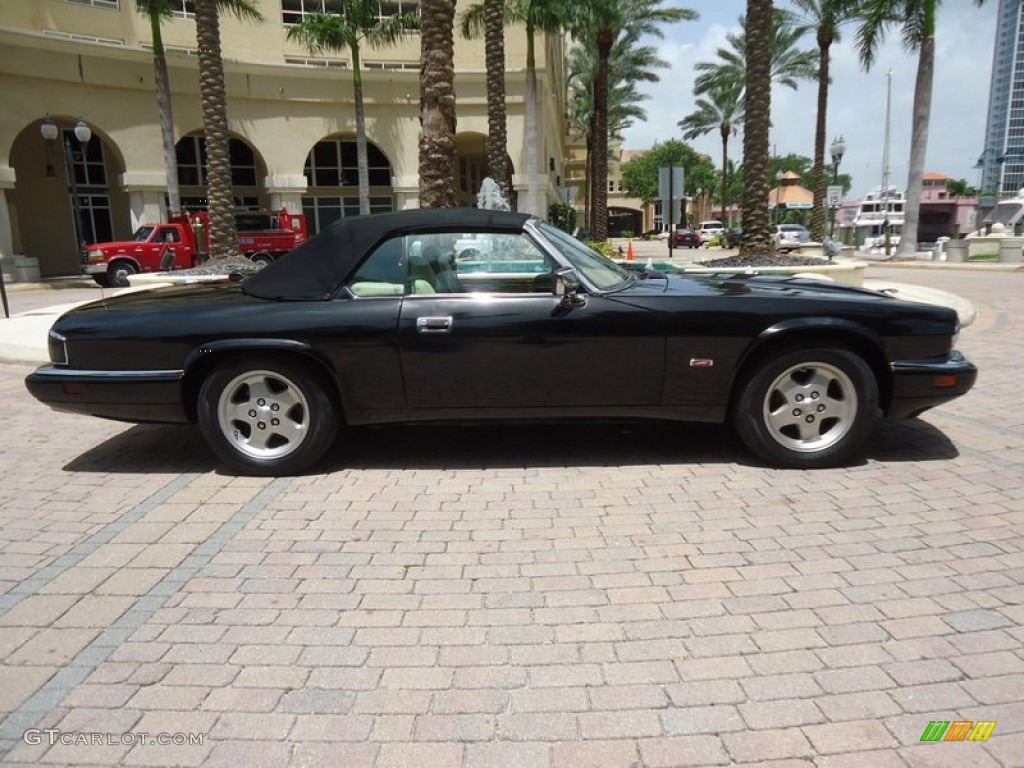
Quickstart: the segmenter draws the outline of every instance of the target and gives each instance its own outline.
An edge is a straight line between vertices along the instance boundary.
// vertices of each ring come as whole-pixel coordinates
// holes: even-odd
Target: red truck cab
[[[127,286],[130,274],[172,271],[196,267],[208,251],[209,216],[206,211],[173,215],[167,223],[143,225],[137,229],[131,240],[100,243],[83,246],[80,256],[83,271],[103,286]],[[282,210],[274,212],[236,212],[239,251],[257,264],[267,264],[296,247],[308,238],[305,216]]]

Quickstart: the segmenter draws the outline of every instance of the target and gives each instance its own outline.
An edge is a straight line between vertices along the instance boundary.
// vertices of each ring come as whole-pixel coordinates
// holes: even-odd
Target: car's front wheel
[[[237,361],[215,369],[202,384],[197,406],[199,425],[208,444],[225,464],[242,474],[261,475],[289,475],[302,472],[323,456],[335,438],[339,423],[339,408],[311,367],[297,361],[267,360]]]
[[[872,371],[861,357],[845,349],[806,349],[786,352],[768,360],[752,373],[743,385],[732,414],[733,425],[743,442],[757,455],[771,465],[798,468],[815,468],[839,465],[851,459],[862,447],[872,430],[878,413],[878,386]]]

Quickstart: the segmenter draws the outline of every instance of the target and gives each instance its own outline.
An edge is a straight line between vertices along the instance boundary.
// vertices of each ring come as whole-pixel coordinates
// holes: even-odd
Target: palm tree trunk
[[[359,215],[366,215],[370,214],[369,195],[368,160],[364,98],[362,83],[359,47],[354,45],[351,49],[353,68],[353,79],[355,106],[357,154],[357,169],[359,204]]]
[[[728,179],[728,142],[731,131],[731,126],[726,124],[721,127],[722,153],[722,179],[721,186],[722,212],[723,222],[728,230],[731,226],[731,222],[729,218],[728,193],[729,180]]]
[[[812,170],[812,183],[814,196],[810,230],[812,241],[823,242],[826,222],[826,207],[825,148],[830,62],[830,47],[833,40],[819,29],[818,37],[819,59],[819,69],[815,134],[814,160]]]
[[[486,81],[488,121],[488,132],[486,147],[488,174],[497,184],[504,198],[510,200],[510,181],[508,171],[506,96],[505,81],[504,16],[504,0],[485,0],[485,29]]]
[[[608,132],[607,128],[608,112],[609,60],[614,37],[611,30],[600,30],[597,35],[598,62],[594,85],[594,117],[593,126],[594,154],[593,191],[592,213],[594,220],[593,238],[595,242],[607,241],[608,233],[607,181],[608,173]]]
[[[181,211],[181,205],[176,156],[176,144],[174,136],[173,115],[169,79],[164,46],[162,40],[160,16],[155,8],[151,6],[149,13],[152,35],[154,59],[154,83],[163,148],[168,199],[168,211],[173,214]]]
[[[934,0],[930,0],[926,5],[930,8],[931,14],[929,29],[921,41],[915,88],[912,131],[904,222],[899,244],[896,253],[897,257],[916,257],[917,250],[923,173],[927,147],[932,96],[935,45],[934,28]]]
[[[195,11],[199,60],[199,79],[207,157],[207,192],[210,221],[210,258],[228,260],[238,257],[238,249],[229,150],[229,133],[226,100],[226,92],[220,41],[217,0],[195,0]]]
[[[583,216],[584,227],[589,230],[591,239],[593,234],[592,202],[593,197],[592,190],[593,166],[593,146],[592,131],[588,129],[585,139],[586,148],[587,150],[584,170],[585,174],[583,189],[584,197],[584,218]]]
[[[527,21],[526,90],[525,121],[526,145],[524,155],[527,183],[527,202],[526,211],[535,215],[544,216],[540,199],[538,167],[538,147],[540,142],[538,116],[539,110],[535,50],[535,28],[531,21]]]
[[[453,33],[455,4],[454,0],[422,0],[421,5],[421,62],[420,89],[421,128],[419,148],[420,205],[425,208],[454,207],[453,171],[455,156],[455,107],[453,51],[454,47]]]
[[[746,27],[747,58],[743,152],[744,173],[743,218],[744,231],[740,252],[741,257],[769,254],[773,248],[773,234],[769,215],[768,200],[770,189],[769,133],[771,100],[771,73],[773,30],[773,0],[747,0]]]

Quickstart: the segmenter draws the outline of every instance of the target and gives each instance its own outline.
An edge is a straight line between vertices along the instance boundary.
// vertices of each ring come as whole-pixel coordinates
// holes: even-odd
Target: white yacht
[[[888,223],[891,245],[898,244],[905,218],[906,199],[904,193],[892,186],[884,188],[880,186],[875,188],[860,202],[852,222],[856,245],[865,250],[884,247],[885,227]]]
[[[1002,224],[1004,233],[1012,235],[1019,230],[1024,219],[1024,189],[1020,189],[1015,198],[1002,199],[997,202],[992,210],[984,220],[987,229],[991,230],[993,224]]]

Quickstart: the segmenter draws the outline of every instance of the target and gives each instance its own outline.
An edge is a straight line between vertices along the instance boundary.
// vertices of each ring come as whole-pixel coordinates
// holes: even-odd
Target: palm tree
[[[683,137],[691,140],[717,129],[721,138],[722,148],[721,200],[727,226],[731,226],[728,190],[729,186],[729,175],[728,144],[730,136],[734,135],[744,119],[743,104],[743,85],[727,80],[712,84],[704,94],[696,99],[696,110],[678,122],[678,126],[683,129]]]
[[[154,63],[154,82],[164,154],[168,199],[168,210],[172,213],[180,212],[181,208],[171,92],[164,44],[162,38],[162,23],[174,17],[174,10],[181,10],[181,4],[172,0],[134,0],[138,12],[148,16],[150,22]],[[218,0],[218,5],[222,8],[230,9],[232,5],[246,5],[228,0]]]
[[[600,242],[607,240],[607,190],[609,134],[608,129],[608,115],[610,70],[609,61],[616,40],[627,28],[637,35],[663,36],[662,27],[667,24],[698,18],[697,12],[684,8],[663,8],[661,0],[591,0],[575,6],[573,28],[575,37],[586,45],[593,45],[597,52],[597,67],[594,79],[594,112],[592,132],[594,166],[592,183],[593,197],[591,208],[594,219],[594,240]]]
[[[814,162],[812,173],[812,188],[815,196],[810,228],[812,240],[821,242],[824,237],[826,216],[825,203],[826,190],[825,159],[828,96],[830,81],[830,51],[832,44],[840,39],[839,29],[841,25],[855,18],[859,10],[860,0],[791,0],[802,13],[805,23],[815,30],[818,53],[818,89],[815,134]]]
[[[486,152],[489,176],[494,179],[506,200],[510,200],[511,185],[507,147],[507,118],[505,92],[505,61],[504,38],[505,0],[485,0],[482,4],[472,6],[463,14],[460,27],[463,37],[468,39],[478,37],[482,29],[485,39],[486,85],[487,97],[488,131],[486,143]]]
[[[813,51],[798,49],[800,38],[807,32],[807,27],[797,24],[794,15],[784,10],[775,9],[772,13],[772,32],[770,52],[770,76],[772,81],[796,90],[800,80],[816,79],[818,75],[817,58]],[[749,59],[746,29],[747,20],[742,17],[739,21],[743,29],[742,33],[726,35],[730,48],[719,48],[716,53],[719,61],[698,63],[694,68],[701,74],[695,79],[694,94],[699,95],[715,85],[727,80],[738,84],[744,84]]]
[[[609,62],[608,134],[612,142],[621,141],[622,133],[636,120],[646,120],[646,112],[638,104],[649,97],[639,92],[637,82],[657,82],[660,77],[652,70],[669,67],[669,63],[659,57],[654,47],[637,45],[638,35],[628,31],[615,42]],[[596,51],[590,47],[579,45],[572,48],[569,55],[569,123],[573,129],[584,137],[587,148],[586,179],[587,227],[594,232],[594,222],[590,203],[593,198],[592,184],[595,153],[593,145],[594,95],[594,80],[598,66]],[[607,159],[613,160],[610,150]]]
[[[768,208],[769,181],[769,141],[772,73],[772,49],[774,20],[772,0],[748,0],[744,26],[746,48],[743,159],[745,181],[743,201],[743,237],[739,254],[744,257],[772,252],[774,242]]]
[[[364,98],[360,55],[362,46],[377,48],[394,44],[407,30],[419,27],[419,19],[414,14],[396,14],[383,20],[379,19],[380,3],[376,0],[341,0],[336,12],[308,14],[302,22],[288,29],[287,37],[304,45],[311,54],[317,55],[326,51],[341,52],[347,49],[351,53],[353,86],[355,105],[359,209],[360,215],[368,215],[370,211],[368,162]]]
[[[207,194],[210,219],[209,241],[211,258],[229,260],[238,256],[237,231],[233,210],[234,206],[229,149],[229,134],[224,73],[220,41],[219,6],[240,18],[262,20],[262,14],[247,0],[195,0],[195,15],[199,61],[199,82],[207,157]]]
[[[421,130],[419,144],[420,206],[426,208],[442,208],[455,206],[455,196],[452,180],[455,152],[455,133],[456,125],[454,79],[454,28],[455,0],[422,0],[420,5],[421,25],[421,63],[420,84]]]
[[[890,26],[901,25],[904,47],[919,54],[915,86],[910,153],[905,209],[905,218],[896,257],[916,256],[922,184],[929,128],[935,59],[935,32],[937,11],[941,0],[866,0],[858,17],[863,21],[856,34],[861,61],[867,71],[872,66],[879,43]],[[981,6],[985,0],[975,0],[976,6]]]
[[[161,27],[162,21],[172,16],[172,8],[167,0],[135,0],[137,11],[149,17],[152,36],[155,92],[164,154],[165,170],[167,182],[168,208],[171,213],[180,212],[181,206],[176,156],[172,104],[168,71]]]

